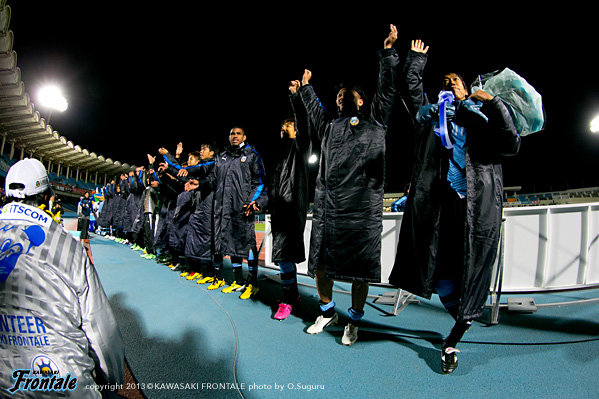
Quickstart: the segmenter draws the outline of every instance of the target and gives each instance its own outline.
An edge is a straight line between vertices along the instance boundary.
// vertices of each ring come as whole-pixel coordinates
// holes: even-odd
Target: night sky
[[[105,157],[135,165],[147,164],[146,153],[156,154],[160,146],[173,151],[180,140],[186,153],[197,149],[202,141],[211,140],[225,146],[230,128],[237,125],[246,128],[249,142],[262,154],[268,175],[276,149],[282,120],[292,116],[288,98],[289,80],[301,78],[305,67],[313,72],[312,82],[325,107],[334,109],[335,86],[342,81],[356,81],[372,95],[378,71],[377,55],[392,23],[398,26],[399,38],[395,45],[403,62],[412,39],[420,38],[430,47],[428,65],[424,75],[427,92],[435,99],[440,87],[441,70],[457,70],[469,81],[477,75],[508,67],[523,77],[542,94],[547,120],[546,130],[523,138],[519,155],[504,159],[505,186],[522,186],[522,192],[554,191],[598,185],[599,135],[590,134],[589,121],[599,113],[599,82],[596,64],[596,29],[582,9],[536,9],[530,2],[526,12],[503,2],[501,8],[441,8],[429,3],[425,10],[394,3],[364,2],[350,9],[344,1],[338,8],[326,2],[326,12],[316,3],[296,3],[300,6],[241,7],[228,3],[209,7],[191,3],[158,3],[143,7],[104,2],[7,2],[12,10],[10,28],[15,34],[14,47],[25,88],[43,118],[48,112],[36,103],[37,92],[46,82],[60,85],[70,104],[64,114],[52,113],[51,126],[76,144]],[[387,191],[402,191],[411,174],[412,131],[404,111],[398,105],[387,134]]]

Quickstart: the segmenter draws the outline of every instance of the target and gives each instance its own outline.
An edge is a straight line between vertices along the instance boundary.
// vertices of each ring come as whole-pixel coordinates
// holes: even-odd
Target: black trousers
[[[467,211],[467,202],[466,198],[460,198],[456,191],[447,183],[442,198],[440,213],[438,250],[435,273],[435,280],[446,280],[453,279],[461,281],[461,277],[463,272],[467,241],[466,237],[467,227],[466,215]]]
[[[87,217],[82,217],[78,218],[77,230],[81,232],[80,235],[80,239],[88,239],[89,237],[89,218]]]
[[[154,243],[154,239],[155,217],[153,213],[144,213],[144,219],[142,227],[143,237],[143,245],[147,252],[151,254],[156,254]]]

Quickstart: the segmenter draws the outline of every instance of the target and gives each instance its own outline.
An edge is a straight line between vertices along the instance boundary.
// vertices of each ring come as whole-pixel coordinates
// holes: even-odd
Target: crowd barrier
[[[403,213],[383,212],[383,219],[382,246],[382,257],[381,262],[382,268],[380,284],[388,284],[388,277],[394,264],[397,243],[399,236],[399,232]],[[265,266],[274,266],[272,259],[272,251],[273,239],[270,233],[271,229],[270,219],[270,215],[266,215],[265,222],[265,244],[264,242],[265,262]],[[308,255],[311,229],[312,225],[312,216],[308,215],[304,232],[304,239],[306,258],[308,260]],[[307,274],[307,261],[297,264],[297,269],[299,274]]]
[[[584,204],[511,208],[504,209],[504,250],[502,292],[534,292],[582,288],[599,285],[599,204]]]
[[[599,203],[509,208],[504,208],[501,245],[494,269],[494,277],[490,292],[490,306],[492,310],[491,320],[496,323],[500,293],[527,293],[560,291],[599,287]],[[394,213],[384,212],[383,220],[381,267],[381,284],[388,284],[388,277],[393,266],[403,213]],[[265,220],[265,266],[276,268],[272,261],[272,239],[269,214]],[[312,218],[308,215],[304,236],[307,260]],[[299,274],[307,274],[307,261],[297,265]],[[398,292],[395,301],[395,311],[401,296]],[[411,299],[407,295],[403,299]]]

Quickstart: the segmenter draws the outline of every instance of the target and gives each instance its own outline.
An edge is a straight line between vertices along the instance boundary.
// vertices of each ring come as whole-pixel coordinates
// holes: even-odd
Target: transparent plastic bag
[[[507,67],[501,71],[497,71],[478,76],[472,85],[472,92],[481,89],[490,94],[501,98],[508,107],[513,118],[517,131],[522,137],[543,130],[545,123],[545,117],[542,102],[542,96],[523,78]]]

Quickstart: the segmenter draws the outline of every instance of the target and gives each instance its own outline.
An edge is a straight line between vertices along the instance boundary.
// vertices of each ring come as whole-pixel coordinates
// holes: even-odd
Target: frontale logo
[[[32,360],[31,369],[18,369],[13,371],[12,378],[15,380],[14,385],[7,390],[12,394],[18,391],[31,391],[56,392],[73,391],[77,386],[77,377],[73,377],[70,373],[65,376],[61,376],[58,366],[52,359],[44,355],[39,355]]]

